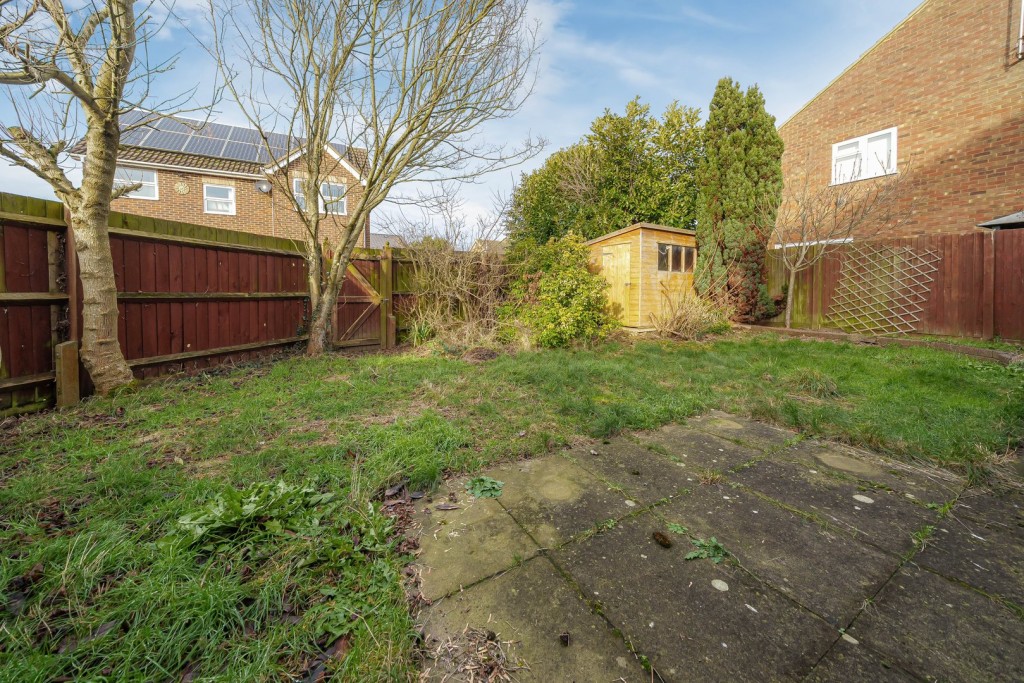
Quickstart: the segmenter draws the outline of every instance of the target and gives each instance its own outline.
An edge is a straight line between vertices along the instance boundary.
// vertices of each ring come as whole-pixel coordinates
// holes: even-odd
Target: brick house
[[[908,172],[899,193],[899,214],[906,217],[895,230],[900,236],[973,231],[981,223],[1017,212],[1024,206],[1024,25],[1021,21],[1021,3],[1016,0],[927,0],[779,128],[785,147],[782,172],[789,188],[805,182],[811,189]],[[891,237],[891,228],[880,233]]]
[[[158,118],[137,110],[122,116],[123,135],[115,183],[143,183],[139,189],[111,203],[114,211],[298,240],[304,239],[305,228],[283,187],[288,182],[297,192],[306,169],[304,152],[292,150],[301,149],[304,141],[282,135],[269,136],[273,158],[255,130],[215,123],[204,123],[180,118]],[[336,244],[347,221],[348,209],[360,199],[364,184],[359,171],[366,159],[365,151],[332,144],[322,152],[328,180],[321,185],[322,235]],[[367,217],[359,247],[371,246],[370,221]],[[85,150],[77,145],[70,152],[80,154]]]

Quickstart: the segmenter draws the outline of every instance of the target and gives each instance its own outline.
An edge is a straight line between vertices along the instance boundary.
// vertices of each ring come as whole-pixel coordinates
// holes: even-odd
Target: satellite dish
[[[256,182],[255,186],[258,191],[264,194],[269,194],[272,189],[272,185],[267,179],[263,179]]]

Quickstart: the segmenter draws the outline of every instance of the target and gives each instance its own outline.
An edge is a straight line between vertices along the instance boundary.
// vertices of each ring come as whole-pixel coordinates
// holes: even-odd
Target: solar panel
[[[131,110],[121,116],[122,127],[136,127],[122,136],[122,144],[166,151],[177,152],[263,164],[283,161],[305,146],[305,140],[299,137],[269,132],[265,143],[259,131],[243,127],[181,118],[164,117],[140,110]],[[349,150],[345,145],[332,144],[333,150],[343,155]]]
[[[186,134],[157,130],[152,130],[144,141],[144,146],[148,148],[177,152],[182,151],[188,138]]]
[[[252,144],[261,144],[261,140],[258,131],[241,127],[233,126],[231,129],[228,139],[232,142],[236,142]]]
[[[229,159],[251,162],[259,162],[261,159],[260,155],[261,149],[255,145],[245,143],[229,141],[222,152],[222,156]]]
[[[221,141],[227,140],[232,127],[222,124],[210,122],[196,134],[206,137],[223,140]]]
[[[182,151],[187,153],[208,156],[219,156],[224,146],[225,141],[221,139],[194,135],[189,138]]]
[[[150,129],[144,127],[142,128],[135,128],[124,133],[121,137],[121,144],[129,146],[140,146],[146,137],[150,133]]]
[[[188,123],[171,118],[160,118],[152,122],[152,127],[159,131],[184,134],[188,134],[194,131],[197,127],[188,125]]]

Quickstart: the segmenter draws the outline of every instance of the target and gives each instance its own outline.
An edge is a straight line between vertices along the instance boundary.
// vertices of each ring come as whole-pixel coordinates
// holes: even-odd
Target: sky
[[[529,0],[531,18],[540,22],[543,41],[535,91],[514,118],[490,123],[480,131],[485,139],[516,141],[531,135],[546,138],[550,145],[539,155],[514,169],[497,172],[462,190],[463,210],[469,217],[490,211],[495,195],[508,195],[520,174],[539,167],[549,154],[578,140],[588,131],[590,123],[607,109],[621,113],[628,101],[637,95],[658,114],[673,100],[706,111],[718,79],[728,75],[745,86],[757,83],[765,95],[767,108],[780,125],[914,9],[918,0],[610,0]],[[199,98],[212,91],[215,70],[198,49],[188,47],[194,31],[201,32],[200,0],[178,0],[178,14],[193,27],[193,33],[171,22],[165,24],[148,47],[151,59],[159,60],[181,52],[178,68],[160,79],[155,89],[179,93],[196,86]],[[53,196],[47,185],[28,172],[0,161],[0,190],[48,198]],[[230,102],[220,102],[214,118],[229,123],[244,123]],[[10,116],[9,105],[0,104],[0,121]]]

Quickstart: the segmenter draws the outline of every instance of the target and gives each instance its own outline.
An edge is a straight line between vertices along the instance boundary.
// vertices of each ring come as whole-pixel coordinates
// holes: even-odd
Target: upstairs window
[[[897,153],[897,129],[896,127],[837,143],[832,146],[832,185],[873,178],[896,173]]]
[[[300,210],[305,210],[306,205],[305,201],[304,186],[304,179],[297,178],[293,180],[293,194],[296,202]]]
[[[347,215],[347,185],[330,182],[323,182],[320,187],[319,209],[321,214]],[[305,209],[304,179],[293,179],[293,193],[297,203],[301,209]]]
[[[235,189],[231,186],[227,186],[208,184],[204,184],[204,213],[210,214],[235,215],[236,211],[235,196]]]
[[[347,189],[345,185],[336,183],[326,182],[321,185],[320,212],[324,214],[343,215],[347,215],[347,202],[346,195]]]
[[[125,198],[154,200],[158,199],[157,175],[155,170],[119,166],[115,168],[114,188],[140,184],[139,188],[122,196]]]
[[[662,272],[679,272],[692,273],[694,268],[695,254],[695,248],[662,243],[658,243],[658,270]]]

